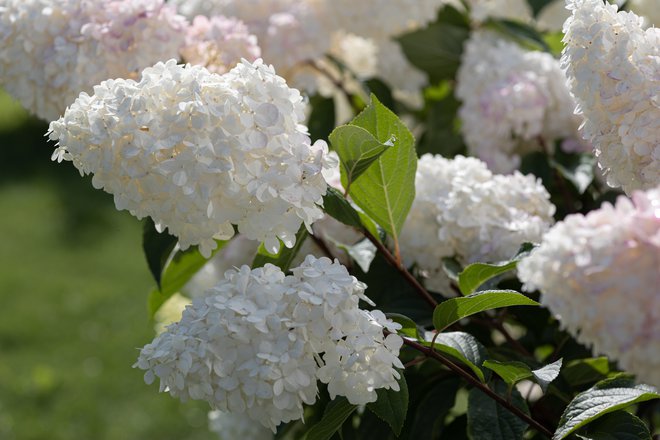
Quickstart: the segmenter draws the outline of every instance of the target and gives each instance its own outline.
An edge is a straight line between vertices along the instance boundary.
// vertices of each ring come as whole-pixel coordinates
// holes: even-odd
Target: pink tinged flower
[[[622,368],[636,374],[639,380],[660,386],[660,300],[657,294],[660,276],[660,187],[646,192],[635,191],[631,199],[621,196],[613,207],[608,203],[584,216],[578,214],[569,216],[563,221],[558,223],[546,234],[541,245],[518,265],[519,275],[527,290],[540,289],[542,302],[578,340],[592,347],[594,352],[608,355],[618,360]]]
[[[261,56],[261,50],[258,44],[256,36],[250,33],[247,26],[241,21],[235,18],[230,18],[222,16],[212,16],[210,19],[204,16],[196,16],[193,20],[192,25],[187,28],[185,46],[181,48],[181,55],[185,61],[192,64],[205,66],[209,71],[216,73],[224,73],[239,63],[242,58],[252,62]]]

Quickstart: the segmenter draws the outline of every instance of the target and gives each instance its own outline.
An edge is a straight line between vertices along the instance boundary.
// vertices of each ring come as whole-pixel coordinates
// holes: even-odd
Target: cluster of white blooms
[[[209,19],[205,16],[196,16],[191,25],[187,30],[185,46],[181,48],[181,54],[185,62],[192,64],[205,66],[209,71],[222,74],[237,65],[243,58],[249,61],[254,61],[261,56],[261,50],[257,42],[257,37],[249,32],[247,26],[238,19],[221,16],[214,16]]]
[[[458,72],[456,94],[462,103],[459,113],[462,120],[462,131],[470,153],[484,160],[493,171],[500,173],[510,172],[519,167],[520,155],[540,148],[538,140],[543,139],[550,147],[555,139],[576,136],[578,122],[573,114],[575,103],[568,89],[567,80],[557,60],[547,53],[523,50],[520,46],[489,31],[475,31],[466,44],[461,65]]]
[[[71,0],[8,0],[0,4],[0,84],[26,108],[41,118],[51,120],[58,118],[82,91],[90,92],[95,84],[110,78],[134,78],[143,69],[161,60],[177,57],[184,38],[186,20],[161,0],[90,0],[82,2]]]
[[[242,414],[231,414],[215,410],[209,412],[208,416],[209,422],[209,430],[216,433],[221,440],[272,440],[273,436],[272,432],[260,424],[256,424],[248,417]]]
[[[268,264],[262,268],[251,269],[247,266],[227,271],[222,280],[185,310],[181,321],[170,326],[151,343],[142,348],[136,366],[146,371],[144,380],[149,384],[159,377],[161,390],[181,399],[200,399],[209,402],[214,409],[232,413],[245,413],[252,419],[274,430],[279,423],[302,418],[303,403],[312,404],[316,399],[318,379],[327,384],[331,399],[343,394],[352,404],[365,404],[377,400],[376,390],[382,388],[398,390],[399,368],[404,367],[397,356],[403,341],[396,333],[384,334],[384,330],[395,332],[400,326],[390,321],[379,311],[367,312],[358,308],[359,299],[368,300],[364,295],[365,285],[350,275],[344,266],[327,258],[308,256],[301,266],[292,269],[292,275],[286,276],[278,267]]]
[[[351,0],[325,0],[334,6],[329,11],[332,16],[334,29],[341,29],[347,32],[380,41],[420,28],[437,18],[437,13],[441,6],[445,4],[447,0],[400,0],[396,1],[386,0],[355,1]]]
[[[531,8],[526,0],[467,0],[470,18],[474,21],[478,23],[484,22],[490,18],[497,18],[515,20],[526,22],[531,20],[532,14]]]
[[[583,115],[585,120],[581,128],[584,136],[593,144],[599,165],[604,172],[609,185],[622,188],[629,193],[636,189],[648,189],[656,186],[660,180],[660,74],[660,28],[649,28],[643,31],[641,18],[630,12],[617,12],[617,6],[598,0],[568,0],[568,6],[572,13],[564,27],[566,45],[562,57],[563,66],[567,69],[570,87],[578,102],[577,111]]]
[[[461,156],[451,159],[426,154],[419,159],[416,177],[416,196],[400,237],[402,255],[407,265],[415,263],[428,276],[427,285],[433,290],[442,291],[447,288],[448,280],[442,269],[442,257],[455,257],[462,264],[510,259],[524,242],[539,242],[553,221],[555,207],[550,202],[548,193],[539,180],[531,175],[525,176],[516,171],[510,175],[493,175],[482,161]]]
[[[528,290],[538,289],[542,292],[541,301],[579,341],[593,346],[594,352],[603,353],[618,359],[622,367],[637,374],[640,380],[660,387],[660,298],[658,291],[660,280],[660,187],[646,192],[634,192],[631,200],[621,195],[614,206],[608,203],[584,216],[580,214],[571,215],[555,225],[545,236],[541,245],[518,265],[519,276]]]
[[[239,19],[247,25],[250,32],[257,36],[263,58],[268,62],[274,64],[279,72],[289,78],[289,70],[304,61],[318,59],[330,48],[332,30],[327,9],[332,4],[318,0],[234,0],[192,1],[176,0],[172,3],[179,5],[180,12],[190,17],[194,15],[222,15]]]
[[[288,87],[283,79],[258,59],[254,64],[244,61],[225,75],[214,74],[200,66],[182,66],[171,60],[145,69],[139,82],[131,80],[109,80],[94,88],[94,95],[81,94],[61,119],[50,124],[50,138],[60,143],[52,158],[59,160],[71,160],[82,174],[93,173],[93,185],[113,194],[117,209],[126,209],[139,218],[150,216],[161,231],[167,227],[178,239],[182,249],[198,244],[202,253],[208,256],[217,245],[214,239],[228,239],[234,235],[234,224],[248,238],[264,241],[268,252],[276,252],[282,240],[287,247],[294,246],[296,233],[302,223],[307,226],[324,215],[320,207],[327,186],[320,171],[331,164],[324,141],[311,144],[304,125],[304,104],[299,91]]]

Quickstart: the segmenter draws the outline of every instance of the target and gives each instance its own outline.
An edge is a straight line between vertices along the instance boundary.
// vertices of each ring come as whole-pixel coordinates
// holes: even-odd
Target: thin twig
[[[457,374],[465,380],[504,407],[513,414],[528,424],[534,429],[548,438],[552,438],[552,432],[504,398],[496,393],[472,375],[453,362],[437,352],[416,342],[403,337],[404,344],[438,361]]]
[[[367,239],[368,239],[373,243],[389,264],[397,270],[415,290],[423,300],[424,300],[428,303],[430,307],[434,308],[439,304],[409,271],[403,266],[389,250],[386,246],[385,246],[366,229],[362,231]]]

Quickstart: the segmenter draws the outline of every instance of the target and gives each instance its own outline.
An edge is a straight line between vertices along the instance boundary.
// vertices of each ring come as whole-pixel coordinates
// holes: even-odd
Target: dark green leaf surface
[[[604,378],[610,371],[608,358],[604,357],[579,359],[568,362],[561,372],[561,374],[565,381],[573,386],[577,386],[598,381]]]
[[[173,294],[178,292],[208,261],[199,251],[197,247],[191,247],[186,250],[176,252],[165,268],[162,276],[160,289],[153,289],[150,293],[148,300],[149,315],[152,319],[158,310]],[[216,241],[218,246],[212,253],[211,257],[221,250],[228,241]]]
[[[459,387],[459,381],[455,378],[449,378],[440,381],[431,388],[424,396],[417,407],[414,420],[411,429],[410,439],[438,439],[443,431],[445,418],[454,405],[455,397]]]
[[[472,388],[469,393],[468,402],[468,435],[473,440],[519,440],[523,438],[523,435],[528,425],[505,408],[497,403],[477,388]],[[515,389],[511,395],[513,404],[528,413],[528,411],[525,401]],[[500,382],[496,382],[493,388],[498,394],[503,395],[507,391],[504,383]]]
[[[515,269],[519,260],[528,254],[534,246],[530,243],[524,243],[520,248],[517,254],[512,260],[493,264],[485,263],[474,263],[469,265],[462,271],[458,275],[458,282],[460,291],[464,295],[468,295],[476,291],[482,285],[489,280],[501,274]]]
[[[532,369],[527,365],[518,361],[513,361],[501,362],[493,360],[486,360],[483,364],[483,366],[493,371],[507,383],[507,385],[511,386],[522,380],[532,377]]]
[[[305,440],[329,440],[341,427],[346,420],[355,410],[358,406],[350,404],[345,397],[338,397],[329,403],[324,412],[323,418],[308,431]]]
[[[381,389],[377,389],[377,401],[367,404],[367,408],[388,424],[391,428],[395,435],[399,436],[403,427],[407,415],[409,398],[407,384],[402,371],[400,371],[401,376],[398,380],[400,391]]]
[[[433,348],[440,353],[448,355],[468,367],[483,383],[487,380],[481,367],[487,356],[486,348],[473,336],[467,333],[461,332],[444,332],[437,335]],[[423,345],[431,346],[430,340]]]
[[[660,398],[660,396],[654,388],[647,385],[635,385],[634,381],[630,376],[621,375],[614,378],[601,381],[589,389],[579,394],[569,403],[562,416],[558,427],[552,440],[562,440],[583,426],[608,413],[623,409],[635,403]]]
[[[464,297],[452,298],[443,302],[436,307],[434,311],[433,318],[434,327],[439,331],[441,331],[450,325],[466,317],[488,310],[511,306],[538,306],[539,304],[535,301],[518,292],[509,290],[492,290],[478,292]]]
[[[324,197],[324,209],[326,213],[342,223],[356,228],[361,230],[365,229],[371,233],[375,238],[379,238],[378,229],[371,219],[363,213],[358,212],[349,201],[344,198],[340,191],[332,187],[328,187],[326,195]]]
[[[644,422],[637,417],[625,411],[615,411],[600,418],[594,422],[589,424],[579,432],[578,437],[584,440],[651,440],[651,434]]]
[[[159,289],[161,285],[161,279],[163,270],[177,242],[177,238],[164,231],[160,233],[156,230],[153,220],[147,216],[143,226],[143,238],[142,245],[149,269]]]

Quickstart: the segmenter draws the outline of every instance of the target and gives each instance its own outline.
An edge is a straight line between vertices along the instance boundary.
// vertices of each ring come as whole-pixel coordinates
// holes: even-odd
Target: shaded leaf
[[[150,317],[153,318],[158,309],[174,294],[178,292],[208,261],[199,251],[197,247],[191,247],[184,251],[178,250],[168,263],[163,272],[160,289],[156,288],[151,291],[148,298],[148,308]],[[216,240],[218,245],[216,249],[212,251],[211,258],[229,242]]]
[[[142,245],[149,269],[158,287],[161,288],[161,281],[162,273],[172,252],[176,246],[177,238],[164,231],[159,233],[156,229],[153,221],[150,217],[146,217],[143,227],[143,236]]]
[[[433,386],[429,392],[424,395],[417,408],[411,430],[410,439],[434,439],[439,438],[443,430],[445,418],[454,405],[455,397],[459,387],[459,381],[455,378],[450,378],[440,381]]]
[[[523,435],[528,425],[523,421],[492,399],[477,388],[470,389],[468,400],[468,434],[471,439],[476,440],[519,440],[523,438]],[[525,401],[517,390],[514,389],[511,395],[513,404],[527,413],[528,411]],[[502,395],[506,392],[506,387],[504,383],[500,382],[496,382],[493,387],[495,392]]]
[[[307,126],[308,126],[311,140],[324,139],[328,139],[329,134],[331,133],[335,126],[335,107],[334,100],[331,96],[327,98],[320,95],[316,95],[310,99],[309,103],[312,110],[310,114]]]
[[[342,223],[356,228],[361,230],[365,229],[371,233],[374,237],[378,239],[379,235],[377,227],[369,217],[364,214],[357,211],[348,200],[347,201],[338,189],[329,186],[324,197],[324,209],[326,213]]]
[[[591,423],[581,430],[577,437],[586,440],[651,440],[651,434],[648,428],[643,421],[634,415],[624,411],[616,411],[606,415]]]
[[[455,9],[449,6],[445,6],[438,15],[438,20],[427,27],[398,37],[399,42],[405,55],[412,64],[429,75],[431,82],[436,82],[440,80],[454,78],[460,65],[464,42],[468,39],[470,31],[468,19]]]
[[[251,266],[253,269],[261,267],[269,263],[279,267],[284,272],[288,271],[291,264],[308,235],[308,233],[304,225],[302,225],[296,235],[296,242],[292,248],[288,248],[280,241],[280,251],[276,254],[270,254],[265,248],[263,242],[259,247]]]
[[[610,372],[609,361],[606,357],[600,357],[596,358],[579,359],[568,362],[562,371],[561,374],[565,381],[573,387],[600,380],[604,378]]]
[[[388,424],[391,428],[395,435],[399,436],[405,422],[408,409],[409,397],[407,384],[402,371],[399,372],[401,376],[398,381],[400,389],[398,392],[391,389],[377,389],[377,401],[367,404],[367,408]]]
[[[559,425],[552,440],[562,440],[583,426],[608,413],[623,409],[633,404],[649,400],[660,398],[655,388],[643,384],[635,385],[634,381],[630,376],[621,375],[599,382],[591,388],[579,394],[569,403],[560,420]]]
[[[532,50],[537,50],[551,52],[550,48],[545,41],[540,33],[534,28],[522,22],[504,19],[491,19],[486,26],[497,31],[512,39],[525,48]]]
[[[539,304],[535,301],[518,292],[510,290],[492,290],[488,291],[482,291],[463,297],[449,299],[443,302],[436,307],[433,314],[433,323],[435,328],[440,331],[463,318],[488,310],[511,306],[538,306]]]
[[[413,338],[418,341],[421,338],[418,326],[412,319],[402,314],[396,313],[387,313],[386,317],[397,323],[401,325],[402,327],[397,333],[401,335]]]
[[[305,437],[306,440],[329,440],[341,427],[346,420],[355,410],[358,406],[350,404],[345,397],[337,397],[328,404],[320,421],[309,429]]]
[[[594,178],[594,167],[596,160],[592,154],[582,153],[584,154],[566,154],[558,151],[555,158],[550,158],[549,162],[551,166],[557,169],[557,171],[575,187],[579,194],[583,194],[592,182]]]

